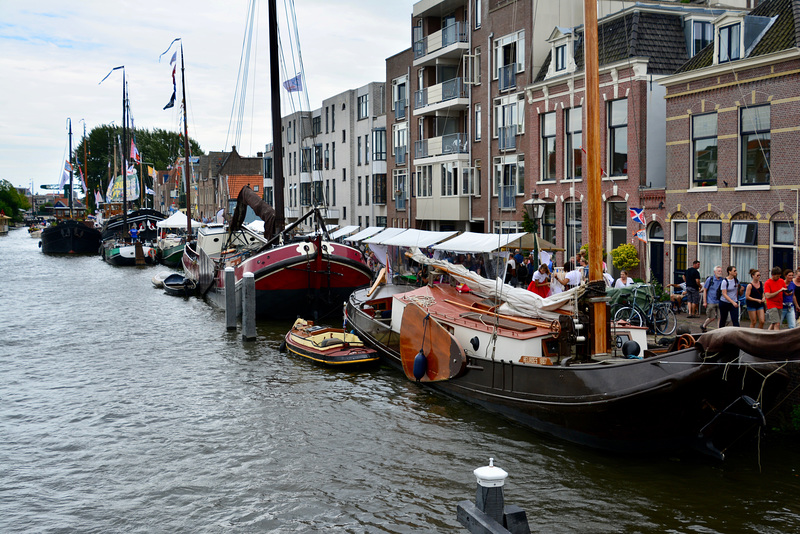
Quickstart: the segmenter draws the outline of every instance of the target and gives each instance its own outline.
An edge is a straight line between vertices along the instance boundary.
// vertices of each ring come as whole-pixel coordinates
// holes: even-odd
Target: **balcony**
[[[415,141],[415,159],[456,154],[469,154],[469,139],[466,133],[455,133],[433,138]]]
[[[444,109],[467,109],[469,104],[467,87],[463,82],[463,78],[454,78],[415,92],[414,105],[416,114],[421,115],[432,113]]]
[[[517,125],[512,125],[510,126],[498,128],[498,142],[500,150],[512,150],[516,149],[516,138],[518,129]]]
[[[416,217],[419,219],[431,220],[460,221],[469,220],[470,213],[469,208],[470,197],[464,196],[443,196],[435,195],[432,197],[417,198],[417,212]]]
[[[414,61],[414,66],[422,66],[442,58],[460,58],[463,53],[468,52],[469,48],[468,39],[468,23],[456,22],[436,32],[430,34],[418,40],[413,43]]]
[[[515,63],[499,68],[499,91],[508,91],[516,88],[516,63]]]

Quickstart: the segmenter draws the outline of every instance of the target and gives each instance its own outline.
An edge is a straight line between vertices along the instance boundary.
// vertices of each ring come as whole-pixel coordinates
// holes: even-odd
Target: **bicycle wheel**
[[[645,323],[642,314],[634,307],[626,306],[619,309],[614,316],[614,321],[624,321],[629,323],[633,326],[642,327]]]
[[[657,333],[661,335],[670,335],[676,331],[677,321],[674,312],[667,306],[659,306],[654,309],[653,316],[653,322]]]

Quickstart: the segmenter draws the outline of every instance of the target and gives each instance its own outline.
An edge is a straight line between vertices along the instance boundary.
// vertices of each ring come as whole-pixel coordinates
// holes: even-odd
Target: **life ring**
[[[683,334],[678,338],[676,346],[677,350],[683,350],[694,347],[696,341],[694,337],[690,334]]]

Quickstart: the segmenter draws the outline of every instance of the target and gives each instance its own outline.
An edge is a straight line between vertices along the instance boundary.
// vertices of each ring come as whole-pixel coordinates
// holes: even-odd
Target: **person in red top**
[[[781,277],[782,272],[781,268],[776,266],[771,270],[771,278],[764,282],[764,296],[766,303],[766,316],[765,321],[768,330],[780,330],[781,320],[781,313],[783,306],[783,292],[786,287],[786,283]]]

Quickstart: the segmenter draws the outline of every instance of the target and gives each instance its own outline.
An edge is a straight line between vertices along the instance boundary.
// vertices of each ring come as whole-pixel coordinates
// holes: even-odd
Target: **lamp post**
[[[534,190],[530,199],[525,201],[523,205],[529,217],[534,220],[535,227],[535,231],[534,233],[538,235],[540,228],[540,219],[542,218],[546,202],[543,200],[539,199],[538,191]]]

